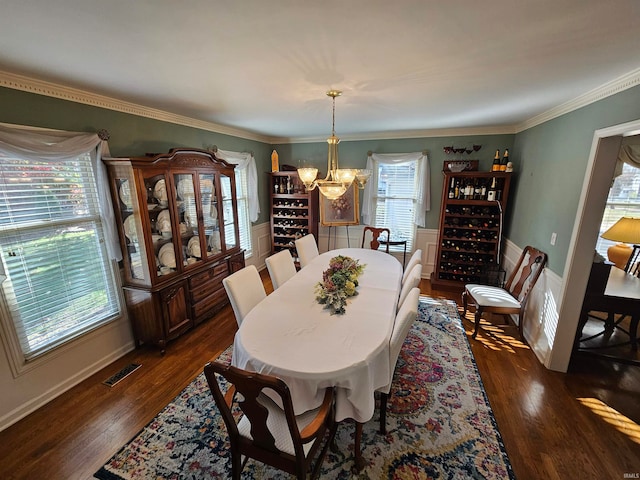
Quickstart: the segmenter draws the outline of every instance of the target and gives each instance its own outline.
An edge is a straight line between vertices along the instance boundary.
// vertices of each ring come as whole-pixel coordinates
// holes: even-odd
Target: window
[[[424,226],[425,211],[429,209],[427,188],[428,182],[427,157],[421,153],[411,153],[407,154],[372,154],[367,161],[367,168],[372,170],[372,178],[365,188],[363,199],[363,223],[378,227],[385,227],[391,230],[391,240],[407,240],[407,251],[412,251],[414,247],[417,226]],[[390,246],[390,251],[403,252],[405,246]]]
[[[411,251],[416,228],[414,221],[415,214],[416,170],[415,162],[391,165],[382,163],[378,167],[378,182],[377,195],[375,201],[375,219],[374,226],[390,228],[392,240],[407,240],[407,250]],[[390,250],[395,248],[402,252],[403,248],[391,246]]]
[[[622,174],[616,177],[610,190],[604,212],[600,227],[600,235],[603,233],[622,217],[629,217],[640,218],[640,169],[626,163],[623,163]],[[615,242],[598,237],[596,247],[596,251],[605,258],[607,258],[607,249],[617,242]]]
[[[239,222],[240,245],[245,251],[245,258],[252,256],[252,222],[257,221],[260,212],[258,196],[257,177],[257,172],[254,158],[252,153],[248,152],[239,152],[222,150],[213,145],[212,149],[217,157],[235,165],[236,190]]]
[[[240,240],[240,247],[245,250],[245,258],[251,257],[252,252],[251,222],[249,216],[249,205],[247,179],[247,169],[235,169],[237,204],[239,228]]]
[[[6,277],[2,287],[11,319],[10,325],[5,324],[5,330],[14,333],[26,362],[66,342],[119,316],[120,311],[113,273],[106,251],[103,229],[99,213],[98,192],[90,153],[64,160],[31,160],[0,154],[0,252]]]

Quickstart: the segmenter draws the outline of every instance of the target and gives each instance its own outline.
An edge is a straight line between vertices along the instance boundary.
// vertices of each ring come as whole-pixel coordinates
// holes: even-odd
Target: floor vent
[[[122,369],[118,372],[110,377],[102,383],[110,387],[112,387],[121,381],[126,377],[142,366],[141,364],[129,364]]]

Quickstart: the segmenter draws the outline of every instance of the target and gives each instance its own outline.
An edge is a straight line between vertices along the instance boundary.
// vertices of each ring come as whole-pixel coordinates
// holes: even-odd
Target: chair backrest
[[[325,433],[334,422],[333,397],[334,392],[332,388],[326,389],[323,404],[315,415],[307,419],[296,418],[289,389],[281,379],[273,376],[251,372],[213,360],[203,368],[210,389],[227,428],[229,436],[233,463],[237,462],[236,468],[241,469],[240,456],[245,455],[290,473],[298,474],[306,472],[308,464],[306,458],[313,456],[322,442],[318,441],[308,447],[304,444],[323,438]],[[226,394],[222,393],[220,382],[221,376],[230,384]],[[232,412],[239,407],[244,417],[239,418]],[[282,407],[272,400],[275,395],[279,400]],[[269,396],[262,391],[269,389]]]
[[[265,259],[265,263],[267,267],[273,286],[274,290],[296,274],[296,269],[294,261],[289,250],[285,249]]]
[[[228,296],[239,327],[245,316],[262,300],[267,296],[259,273],[254,265],[249,265],[223,279],[223,284]]]
[[[419,287],[421,279],[422,271],[422,264],[416,264],[411,270],[405,282],[403,283],[399,297],[398,306],[399,311],[402,307],[402,306],[410,291],[414,288]]]
[[[363,230],[363,234],[361,248],[365,248],[367,237],[371,237],[371,239],[368,243],[369,248],[374,250],[378,250],[380,245],[380,240],[388,241],[390,238],[390,230],[387,228],[378,228],[369,226],[365,226]],[[389,253],[389,245],[387,242],[386,247],[386,253]],[[386,236],[383,234],[386,233]]]
[[[386,387],[379,389],[385,393],[389,392],[392,381],[396,363],[404,341],[413,323],[417,317],[420,289],[414,287],[408,294],[405,301],[398,312],[396,316],[391,337],[389,346],[390,374],[389,382]]]
[[[523,307],[526,303],[529,293],[536,283],[546,264],[547,260],[547,254],[531,246],[526,246],[521,255],[504,288],[509,291],[512,296],[518,300]]]
[[[305,236],[297,239],[296,238],[295,243],[296,249],[300,263],[301,268],[303,268],[319,255],[317,244],[315,238],[312,233]]]
[[[640,245],[634,245],[631,255],[625,267],[625,272],[630,274],[634,276],[640,277]]]
[[[402,281],[403,285],[409,275],[409,273],[414,266],[418,264],[421,264],[422,260],[422,249],[417,249],[413,254],[406,265],[404,267],[404,271]]]

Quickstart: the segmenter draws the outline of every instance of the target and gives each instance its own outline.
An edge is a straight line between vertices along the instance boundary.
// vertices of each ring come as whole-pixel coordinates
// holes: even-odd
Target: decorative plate
[[[135,215],[130,215],[123,221],[123,228],[125,236],[132,242],[137,242],[137,232],[135,222]]]
[[[172,268],[176,268],[176,263],[175,254],[172,243],[167,243],[162,246],[159,251],[158,255],[161,265]]]
[[[156,199],[160,202],[165,202],[165,204],[168,200],[167,196],[166,183],[164,179],[162,179],[155,183],[153,194]]]
[[[201,258],[201,250],[199,240],[199,236],[194,236],[189,239],[187,246],[187,254],[193,257]]]
[[[132,202],[130,188],[128,180],[124,180],[121,184],[119,190],[119,196],[124,205],[129,208],[132,208]]]
[[[185,197],[194,197],[194,187],[193,182],[191,178],[186,178],[179,181],[177,185],[177,194],[181,199],[185,199]]]
[[[172,230],[169,210],[164,209],[158,215],[156,222],[156,227],[159,232],[171,232]]]

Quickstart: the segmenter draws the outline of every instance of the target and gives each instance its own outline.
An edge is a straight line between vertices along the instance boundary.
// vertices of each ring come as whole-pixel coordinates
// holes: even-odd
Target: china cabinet
[[[431,284],[436,287],[458,287],[466,283],[500,283],[500,252],[502,241],[503,218],[506,210],[510,184],[511,173],[463,171],[458,173],[445,171],[444,176],[439,228],[439,238],[434,272],[431,276]]]
[[[300,180],[296,171],[283,171],[279,172],[270,172],[271,210],[271,228],[272,254],[287,248],[298,265],[298,257],[295,248],[295,239],[312,233],[318,241],[318,189],[306,191],[305,186]]]
[[[116,220],[123,256],[123,289],[137,344],[156,344],[164,350],[166,343],[201,322],[211,317],[229,301],[221,281],[227,276],[244,267],[244,252],[240,250],[234,166],[216,157],[212,152],[195,149],[174,149],[165,154],[156,154],[143,157],[104,159],[108,169]]]

